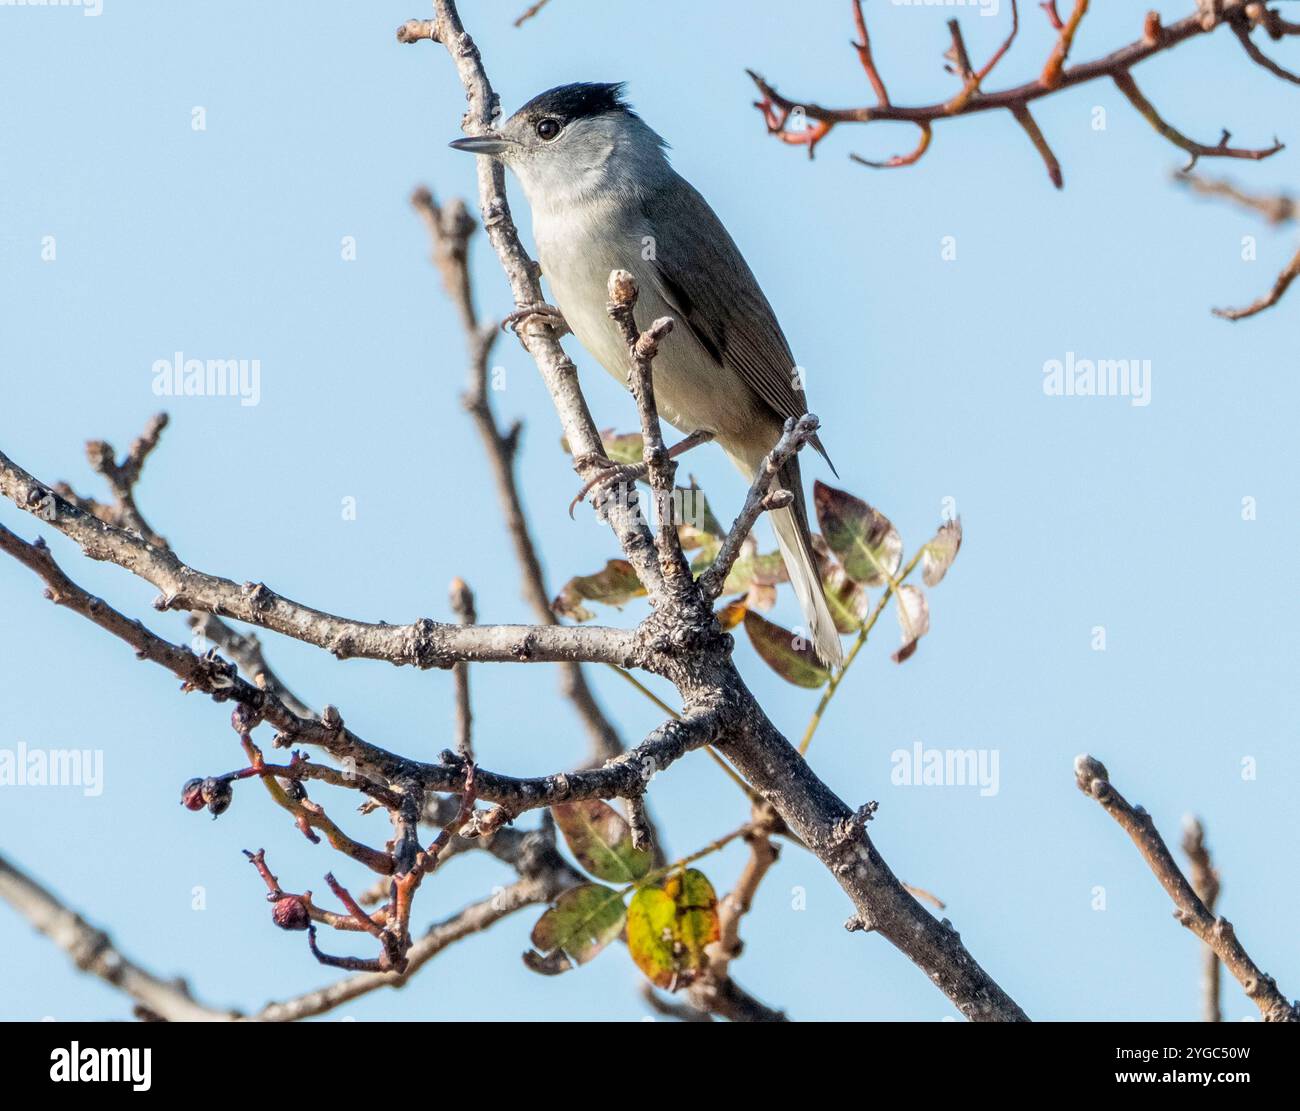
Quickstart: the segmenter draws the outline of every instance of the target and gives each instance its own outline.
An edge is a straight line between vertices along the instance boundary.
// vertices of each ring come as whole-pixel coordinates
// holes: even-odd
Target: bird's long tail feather
[[[791,506],[769,513],[780,549],[793,588],[808,626],[808,636],[819,659],[828,667],[839,667],[843,661],[842,644],[827,605],[811,544],[811,537],[797,459],[791,459],[778,473],[775,485],[795,494]]]

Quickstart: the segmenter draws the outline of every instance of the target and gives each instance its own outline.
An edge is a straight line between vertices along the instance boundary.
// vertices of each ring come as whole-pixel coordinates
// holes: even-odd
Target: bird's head
[[[575,83],[556,87],[533,97],[490,134],[456,140],[450,144],[454,149],[497,157],[516,173],[532,205],[557,206],[590,198],[592,193],[603,188],[619,189],[653,174],[663,162],[665,143],[639,118],[623,97],[623,83]]]

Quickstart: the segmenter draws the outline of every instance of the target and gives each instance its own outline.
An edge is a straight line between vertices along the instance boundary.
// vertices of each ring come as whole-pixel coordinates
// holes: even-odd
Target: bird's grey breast
[[[628,270],[636,277],[640,292],[636,312],[637,323],[644,328],[657,317],[680,315],[664,298],[654,262],[659,238],[647,219],[642,203],[637,197],[618,198],[557,208],[534,208],[534,234],[544,275],[555,301],[580,344],[611,374],[625,383],[629,366],[628,353],[617,328],[606,313],[609,274],[614,269]],[[734,393],[720,388],[719,375],[731,373],[698,340],[684,320],[676,319],[674,331],[663,344],[654,365],[655,396],[662,416],[681,431],[709,430],[725,440],[732,426],[750,414],[738,412]]]
[[[609,372],[626,381],[627,354],[616,327],[607,314],[609,272],[615,269],[632,269],[631,260],[639,249],[638,227],[634,212],[620,206],[603,203],[585,203],[534,212],[534,234],[544,277],[549,284],[553,297],[577,339]],[[637,319],[650,309],[653,299],[643,289]]]

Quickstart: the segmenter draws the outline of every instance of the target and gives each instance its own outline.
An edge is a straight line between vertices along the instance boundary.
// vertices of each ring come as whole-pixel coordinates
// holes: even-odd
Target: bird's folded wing
[[[706,201],[689,183],[679,179],[674,188],[657,190],[643,200],[645,221],[654,234],[653,258],[646,260],[661,295],[679,319],[720,364],[730,367],[782,420],[801,417],[806,411],[804,392],[796,383],[793,355],[771,308],[738,248]]]

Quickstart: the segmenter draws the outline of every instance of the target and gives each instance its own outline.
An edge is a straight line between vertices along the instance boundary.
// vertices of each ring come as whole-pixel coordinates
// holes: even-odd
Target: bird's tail
[[[773,487],[792,491],[794,499],[790,506],[770,513],[780,550],[792,585],[808,627],[808,634],[818,658],[828,667],[840,667],[843,661],[842,644],[828,607],[811,545],[811,536],[797,458],[791,458],[778,473]]]

